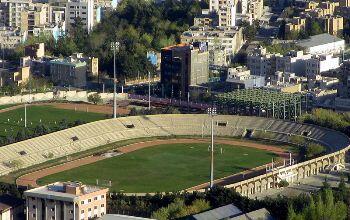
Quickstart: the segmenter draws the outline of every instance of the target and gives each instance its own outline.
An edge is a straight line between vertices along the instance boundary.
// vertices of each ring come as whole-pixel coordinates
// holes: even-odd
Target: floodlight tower
[[[210,178],[210,188],[212,188],[214,184],[214,116],[218,115],[217,114],[216,107],[211,107],[213,108],[208,108],[207,111],[208,115],[211,117],[211,161]]]
[[[116,52],[119,51],[120,43],[118,42],[112,42],[111,45],[111,49],[113,50],[114,60],[113,79],[114,83],[113,98],[113,118],[116,118],[117,108],[116,103]]]

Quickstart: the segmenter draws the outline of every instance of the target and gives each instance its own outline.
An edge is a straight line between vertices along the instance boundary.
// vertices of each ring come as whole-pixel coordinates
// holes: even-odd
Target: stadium
[[[211,129],[211,117],[203,114],[172,114],[166,115],[132,116],[101,120],[92,122],[1,147],[0,152],[0,176],[21,170],[23,175],[17,179],[17,184],[30,186],[63,180],[76,180],[91,184],[105,185],[116,191],[131,193],[144,193],[186,190],[203,190],[208,187],[209,173],[209,138]],[[345,160],[345,152],[349,149],[350,141],[346,136],[339,132],[313,125],[302,124],[269,118],[228,115],[219,115],[214,117],[215,151],[215,183],[235,190],[243,195],[247,196],[273,188],[278,187],[278,182],[285,179],[289,182],[297,181],[324,170],[336,170],[342,167]],[[289,158],[289,153],[293,148],[293,136],[300,136],[308,140],[322,145],[327,148],[327,154],[310,160],[299,163]],[[63,158],[67,158],[71,155],[79,155],[84,158],[62,164],[49,162]],[[258,142],[248,140],[255,137],[262,139],[269,139]],[[11,164],[20,161],[21,167],[14,168]]]

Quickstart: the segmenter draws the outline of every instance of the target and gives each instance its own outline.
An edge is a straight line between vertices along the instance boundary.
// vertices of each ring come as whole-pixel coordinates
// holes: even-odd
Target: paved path
[[[84,165],[94,163],[100,160],[106,159],[106,157],[98,156],[90,156],[65,163],[33,172],[22,176],[17,179],[16,182],[17,185],[26,186],[31,185],[29,186],[38,187],[37,180],[46,176],[60,172],[72,169]],[[208,143],[211,141],[208,139],[186,139],[181,139],[155,140],[136,143],[117,148],[119,152],[127,153],[144,148],[162,144],[185,143]],[[283,149],[273,146],[265,145],[242,140],[242,141],[237,140],[223,139],[215,139],[215,143],[225,144],[230,145],[250,147],[263,150],[266,150],[277,154],[281,157],[287,158],[288,154]],[[236,180],[236,178],[232,178],[232,176],[218,180],[216,180],[222,184],[228,184],[232,180]],[[205,187],[207,183],[191,188],[191,190],[199,189]],[[247,171],[247,176],[249,176],[250,171]]]

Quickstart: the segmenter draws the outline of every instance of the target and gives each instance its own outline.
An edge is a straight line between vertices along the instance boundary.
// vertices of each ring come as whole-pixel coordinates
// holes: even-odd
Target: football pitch
[[[210,155],[207,143],[196,143],[186,144],[182,143],[180,144],[166,144],[145,148],[129,153],[120,155],[59,173],[50,175],[38,180],[38,184],[42,185],[59,181],[80,181],[86,184],[96,185],[97,184],[108,187],[111,182],[110,191],[133,193],[160,192],[167,192],[181,190],[209,181],[210,167]],[[272,157],[276,158],[278,156],[271,152],[248,147],[217,144],[215,147],[215,167],[214,174],[216,179],[220,178],[268,163]]]
[[[53,106],[38,106],[34,105],[27,107],[27,126],[30,132],[38,125],[42,124],[52,130],[56,130],[60,126],[59,124],[62,120],[66,120],[67,123],[73,123],[78,120],[82,122],[90,122],[106,118],[104,114],[95,113],[62,109],[56,108]],[[17,109],[6,112],[0,113],[0,137],[6,137],[10,135],[16,135],[18,131],[24,128],[24,107],[22,107]]]

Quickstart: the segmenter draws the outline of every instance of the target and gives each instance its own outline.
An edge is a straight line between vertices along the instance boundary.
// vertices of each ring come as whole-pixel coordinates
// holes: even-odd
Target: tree
[[[307,158],[311,158],[319,155],[325,152],[325,147],[321,145],[314,143],[309,143],[307,147],[305,148],[307,148],[306,153]]]
[[[310,33],[309,35],[311,36],[321,34],[323,33],[323,31],[320,25],[317,21],[312,21],[311,24]]]
[[[98,104],[102,102],[102,99],[100,95],[101,94],[95,93],[88,96],[88,101],[94,103],[94,104]]]

